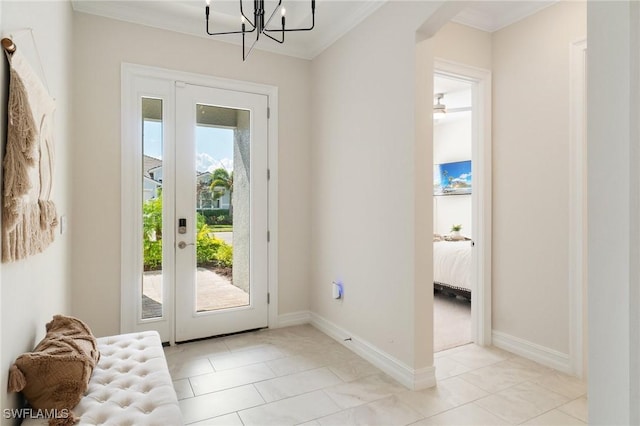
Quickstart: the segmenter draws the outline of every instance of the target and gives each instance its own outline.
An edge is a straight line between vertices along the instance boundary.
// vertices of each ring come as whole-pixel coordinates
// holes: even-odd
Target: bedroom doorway
[[[472,215],[472,188],[473,184],[472,163],[472,84],[464,80],[439,74],[434,74],[434,131],[433,135],[434,183],[433,211],[434,223],[434,352],[438,352],[467,344],[472,342],[471,306],[472,300],[472,246],[474,237]]]
[[[433,201],[434,257],[433,261],[434,283],[434,353],[473,342],[482,345],[491,345],[490,248],[491,165],[490,134],[490,72],[439,59],[434,62],[434,87],[433,164],[434,178]]]

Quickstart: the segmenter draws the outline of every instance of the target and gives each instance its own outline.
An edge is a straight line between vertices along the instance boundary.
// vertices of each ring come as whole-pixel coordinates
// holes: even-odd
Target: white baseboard
[[[436,382],[435,375],[435,367],[431,366],[417,370],[411,368],[401,361],[381,350],[365,340],[314,313],[311,313],[311,324],[320,330],[374,365],[408,388],[414,390],[424,389],[435,386]],[[351,340],[345,341],[346,338],[351,338]]]
[[[569,355],[525,340],[505,333],[493,330],[492,335],[492,342],[494,346],[516,354],[541,364],[555,369],[568,374],[573,374]]]
[[[311,322],[311,313],[308,311],[298,311],[295,312],[284,314],[278,316],[278,323],[274,325],[270,325],[270,328],[279,328],[298,325],[307,324]]]

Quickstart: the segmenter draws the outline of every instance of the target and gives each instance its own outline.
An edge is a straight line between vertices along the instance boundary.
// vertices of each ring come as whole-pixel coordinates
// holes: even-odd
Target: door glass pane
[[[250,207],[249,203],[250,147],[250,111],[197,104],[196,109],[197,118],[196,133],[196,193],[195,208],[197,228],[196,241],[196,312],[203,312],[249,305],[250,287],[249,278]]]
[[[159,318],[163,316],[162,241],[162,154],[163,144],[162,99],[142,98],[142,108],[143,126],[142,130],[143,162],[142,168],[143,192],[142,206],[143,218],[143,279],[141,304],[142,319]]]

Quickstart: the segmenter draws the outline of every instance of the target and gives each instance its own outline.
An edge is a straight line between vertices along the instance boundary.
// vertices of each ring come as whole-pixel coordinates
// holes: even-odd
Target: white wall
[[[73,155],[74,187],[73,221],[76,229],[73,240],[73,313],[93,323],[95,334],[103,335],[119,332],[120,302],[120,68],[122,62],[127,62],[279,86],[279,308],[280,314],[308,309],[309,254],[307,250],[310,230],[309,191],[309,124],[310,62],[258,51],[253,52],[246,63],[241,62],[241,47],[210,40],[79,13],[75,15],[74,62],[76,71],[74,104],[77,108],[75,119],[75,147]],[[97,187],[99,196],[91,197],[82,194],[95,194]]]
[[[640,425],[639,389],[640,385],[640,262],[640,228],[638,222],[640,215],[640,183],[638,167],[640,160],[639,132],[640,96],[640,5],[635,1],[589,2],[588,45],[588,221],[589,376],[589,425]]]
[[[70,3],[58,1],[34,2],[2,1],[2,35],[13,33],[14,42],[29,59],[36,72],[41,74],[36,51],[29,33],[16,31],[25,28],[32,28],[50,92],[56,100],[55,125],[55,168],[53,200],[56,204],[59,215],[68,214],[70,209],[71,181],[70,164],[71,142],[71,42],[73,23]],[[46,322],[56,313],[69,314],[71,297],[70,272],[70,239],[75,224],[69,221],[70,231],[62,235],[57,235],[56,240],[46,251],[22,261],[1,265],[1,317],[0,389],[6,389],[8,368],[19,354],[31,350],[44,335]],[[3,84],[0,94],[0,114],[2,126],[0,134],[6,135],[6,103],[8,88]],[[8,395],[2,391],[1,408],[16,407],[19,403],[15,394]],[[2,59],[0,81],[5,82],[8,76],[6,61]],[[13,423],[2,416],[2,425]]]
[[[419,128],[415,118],[417,104],[426,103],[430,107],[432,99],[416,99],[416,72],[423,72],[425,80],[418,81],[432,93],[428,61],[416,64],[416,30],[440,4],[433,2],[389,2],[316,58],[312,68],[312,233],[311,237],[312,253],[311,308],[313,312],[370,343],[379,350],[416,369],[432,366],[432,318],[428,315],[429,293],[424,278],[433,275],[428,262],[415,262],[417,240],[427,240],[431,246],[432,196],[432,174],[429,166],[417,171],[414,162],[417,157],[430,166],[433,155],[430,140],[415,137],[431,130],[431,125],[423,121],[425,128]],[[337,279],[344,281],[345,296],[342,301],[331,300],[330,284]],[[432,247],[421,247],[419,254],[430,259]],[[390,203],[380,204],[381,197],[393,197]],[[425,215],[416,219],[417,210]],[[418,46],[428,52],[430,46]],[[425,297],[414,297],[424,291]]]
[[[582,2],[561,2],[493,34],[493,292],[493,326],[494,330],[564,354],[569,354],[569,219],[570,109],[570,43],[586,37],[586,4]]]
[[[433,146],[434,154],[433,161],[435,165],[445,163],[472,160],[472,132],[471,111],[467,112],[458,112],[434,124]],[[472,222],[472,194],[449,196],[434,196],[434,232],[443,235],[450,233],[453,224],[459,224],[463,226],[461,233],[466,236],[473,237]]]

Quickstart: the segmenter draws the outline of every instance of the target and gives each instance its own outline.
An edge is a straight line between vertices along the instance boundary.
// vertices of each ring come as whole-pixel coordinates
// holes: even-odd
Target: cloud
[[[202,172],[208,171],[211,172],[218,168],[224,168],[229,171],[233,171],[233,160],[228,158],[217,159],[206,153],[199,153],[196,157],[196,167],[197,171]]]

